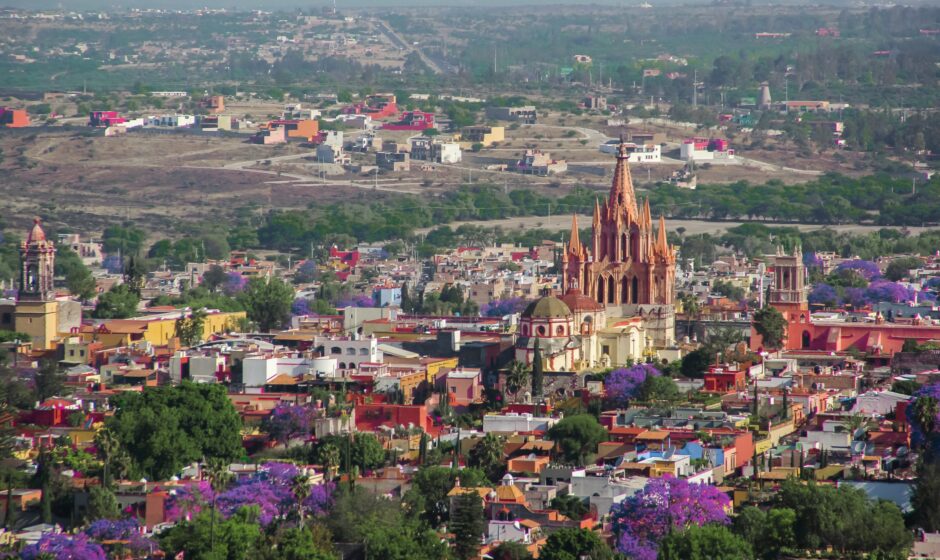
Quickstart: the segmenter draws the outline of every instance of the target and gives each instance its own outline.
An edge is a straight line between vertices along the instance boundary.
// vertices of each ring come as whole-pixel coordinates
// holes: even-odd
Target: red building
[[[905,340],[912,339],[922,343],[932,340],[940,340],[940,327],[922,323],[895,323],[879,318],[872,322],[814,321],[811,316],[806,295],[806,272],[802,259],[802,252],[798,249],[792,256],[780,252],[775,256],[773,269],[774,286],[770,293],[768,303],[782,313],[787,322],[785,335],[784,350],[807,350],[831,353],[848,351],[851,347],[874,356],[881,355],[888,357],[901,350]],[[752,328],[751,347],[755,350],[763,350],[763,340]]]
[[[386,123],[382,128],[388,130],[411,131],[422,131],[435,127],[433,114],[420,111],[410,111],[403,113],[401,121],[394,123]]]
[[[747,382],[746,371],[739,369],[734,369],[724,366],[712,366],[704,376],[704,391],[709,392],[724,393],[744,390],[747,386]]]
[[[426,405],[397,405],[377,402],[369,403],[362,402],[355,405],[355,414],[356,430],[366,432],[373,432],[382,426],[393,428],[400,426],[414,426],[426,431],[430,423]]]
[[[89,120],[89,126],[96,127],[105,127],[126,122],[125,118],[121,117],[117,111],[94,111],[90,113]]]
[[[388,118],[398,113],[396,96],[392,94],[378,94],[367,97],[365,101],[344,108],[343,113],[348,114],[361,114],[368,115],[373,119],[377,119]]]

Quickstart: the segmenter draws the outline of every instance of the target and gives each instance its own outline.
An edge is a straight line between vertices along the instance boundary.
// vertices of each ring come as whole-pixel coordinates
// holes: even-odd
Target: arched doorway
[[[603,277],[599,277],[597,280],[597,288],[596,292],[598,304],[599,303],[603,304],[605,301],[605,281]]]
[[[615,281],[613,277],[608,277],[607,302],[612,304],[615,303],[615,293],[616,288],[615,285]]]
[[[636,304],[638,303],[638,293],[639,289],[638,282],[638,278],[634,277],[632,280],[631,293],[631,303]]]
[[[804,330],[802,334],[802,341],[801,349],[809,349],[811,344],[811,336],[809,331]]]
[[[622,278],[620,282],[620,299],[621,303],[627,303],[630,301],[629,296],[629,286],[627,278]]]

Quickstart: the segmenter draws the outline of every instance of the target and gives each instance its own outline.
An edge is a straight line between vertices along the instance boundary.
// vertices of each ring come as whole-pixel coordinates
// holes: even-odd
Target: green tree
[[[288,528],[278,536],[273,560],[338,560],[338,556],[328,549],[324,549],[316,540],[310,529],[303,526]]]
[[[488,555],[495,560],[532,560],[532,555],[524,544],[514,541],[505,541],[489,551]]]
[[[113,398],[116,414],[105,424],[113,431],[121,445],[128,453],[139,471],[152,480],[162,480],[174,475],[184,466],[207,457],[216,457],[231,462],[243,456],[241,433],[241,419],[228,397],[225,389],[222,385],[195,384],[185,381],[178,386],[149,387],[142,392],[125,392]]]
[[[750,560],[753,556],[750,548],[744,540],[734,534],[726,526],[710,524],[702,526],[692,525],[684,530],[671,532],[661,541],[659,549],[658,560],[711,560],[717,558],[724,560]]]
[[[712,357],[708,355],[707,349],[700,348],[688,353],[682,358],[681,363],[680,371],[683,376],[690,378],[701,379],[707,371],[712,362]]]
[[[641,385],[637,396],[642,400],[647,401],[655,401],[676,402],[680,397],[678,387],[674,380],[665,376],[656,376],[648,375]]]
[[[470,450],[468,454],[468,466],[478,468],[484,471],[488,479],[493,482],[499,481],[505,472],[505,465],[502,439],[493,433],[489,433],[479,440]]]
[[[796,514],[792,509],[779,507],[773,508],[766,513],[754,506],[747,506],[740,511],[733,523],[733,532],[745,541],[759,557],[769,560],[779,558],[783,552],[794,547],[796,542],[794,528],[796,521]]]
[[[535,403],[541,402],[543,397],[544,373],[544,369],[539,340],[537,337],[534,344],[531,372],[531,378],[532,398]]]
[[[940,531],[940,495],[940,464],[933,462],[923,462],[919,467],[911,495],[911,505],[913,509],[912,520],[913,524],[927,532],[935,532]]]
[[[762,337],[763,343],[766,348],[775,349],[782,347],[785,336],[786,321],[780,311],[768,305],[756,312],[754,316],[754,327],[757,333]]]
[[[454,504],[455,510],[452,514],[449,529],[454,535],[454,549],[457,558],[461,560],[469,560],[473,558],[477,558],[481,544],[481,539],[485,531],[482,500],[476,492],[467,492],[457,497]]]
[[[101,519],[118,519],[121,514],[121,510],[115,494],[108,488],[101,486],[94,486],[89,490],[88,497],[88,508],[86,517],[89,522]]]
[[[94,442],[98,457],[102,463],[102,486],[110,488],[112,480],[112,476],[116,476],[121,479],[129,474],[130,466],[130,458],[127,453],[121,446],[116,436],[113,431],[107,428],[103,428],[96,433]]]
[[[556,510],[570,519],[575,520],[580,520],[583,516],[589,512],[589,508],[583,499],[572,494],[566,494],[555,497],[551,502],[551,508]]]
[[[555,442],[558,452],[563,460],[569,463],[583,465],[587,454],[595,452],[600,443],[607,440],[607,431],[598,422],[594,416],[587,414],[580,414],[566,417],[550,428],[547,435],[549,439]]]
[[[66,275],[66,287],[72,295],[81,300],[88,300],[94,297],[97,293],[97,284],[95,279],[87,269],[74,269]]]
[[[126,260],[123,273],[124,284],[134,294],[140,299],[142,291],[146,284],[147,270],[145,263],[137,256],[131,255]]]
[[[506,382],[506,388],[513,396],[514,400],[518,401],[518,395],[520,391],[528,386],[530,377],[531,369],[528,365],[523,362],[514,360],[508,364]]]
[[[131,290],[126,284],[120,284],[114,286],[107,292],[100,295],[92,315],[96,318],[103,319],[114,319],[127,318],[132,316],[137,312],[137,308],[140,300],[138,295]]]
[[[210,508],[210,552],[215,552],[215,529],[217,513],[216,500],[218,494],[224,492],[234,477],[229,468],[229,462],[217,457],[212,457],[203,463],[204,475],[208,480],[212,490],[212,498]]]
[[[578,560],[586,557],[595,560],[610,560],[614,558],[612,551],[595,532],[586,529],[564,528],[550,534],[539,553],[539,560]]]
[[[261,278],[254,278],[249,281],[244,290],[238,297],[238,301],[242,303],[247,312],[248,318],[257,324],[262,331],[267,332],[282,327],[290,317],[290,311],[294,296],[294,290],[287,284],[279,279],[266,280]]]
[[[54,396],[61,395],[64,388],[65,380],[65,375],[54,359],[45,359],[40,362],[40,366],[34,377],[35,393],[37,401],[44,401],[49,398]]]
[[[209,510],[199,513],[193,520],[180,523],[161,534],[159,541],[162,548],[170,558],[184,550],[186,559],[203,560],[252,560],[258,556],[257,548],[261,543],[261,528],[258,522],[258,507],[241,509],[228,519],[224,519],[216,512]],[[216,529],[217,537],[213,548],[211,534]]]
[[[211,292],[214,292],[227,281],[227,274],[221,266],[217,265],[211,265],[202,276],[201,285]]]
[[[909,271],[923,266],[923,261],[916,257],[902,257],[891,261],[885,269],[884,276],[889,280],[897,282],[909,276]]]
[[[205,321],[208,313],[203,309],[199,309],[192,312],[189,317],[180,317],[176,322],[176,335],[180,342],[183,346],[190,347],[195,345],[202,341],[205,328]]]

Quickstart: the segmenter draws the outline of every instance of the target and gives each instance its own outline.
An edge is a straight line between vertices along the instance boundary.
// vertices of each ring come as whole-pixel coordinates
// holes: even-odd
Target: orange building
[[[4,107],[0,107],[0,125],[9,128],[20,128],[29,126],[30,122],[27,111],[23,109],[13,109]]]
[[[271,121],[268,125],[269,129],[278,128],[285,128],[287,138],[298,138],[310,142],[314,140],[319,133],[319,121],[312,119],[291,119],[289,120],[277,120]]]

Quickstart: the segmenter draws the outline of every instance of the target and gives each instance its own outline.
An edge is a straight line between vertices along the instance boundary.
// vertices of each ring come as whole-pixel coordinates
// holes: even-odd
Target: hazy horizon
[[[115,10],[152,8],[180,10],[202,8],[230,8],[238,10],[258,9],[267,10],[302,9],[317,9],[332,5],[332,0],[276,0],[272,1],[250,0],[235,1],[229,0],[203,0],[197,3],[188,2],[184,0],[167,0],[156,2],[141,0],[128,0],[117,2],[109,0],[71,0],[67,2],[51,0],[6,0],[0,3],[0,7],[21,9],[100,10]],[[531,5],[558,5],[639,6],[644,0],[477,0],[470,5],[464,0],[337,0],[338,9],[387,8],[399,8],[436,6],[447,7],[503,7],[510,5],[515,7]],[[646,0],[655,7],[660,6],[695,5],[711,4],[712,0]],[[807,3],[802,0],[793,0],[782,2],[756,2],[756,4],[792,4]],[[833,5],[846,4],[844,1],[834,0],[828,3]]]

